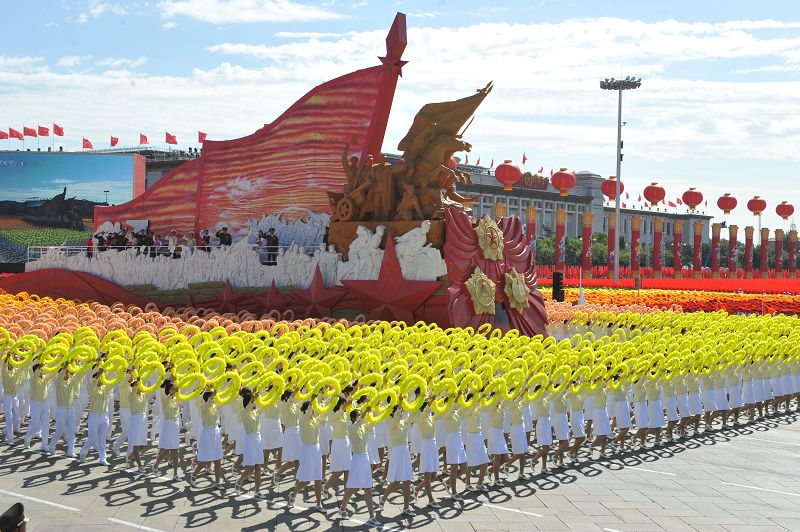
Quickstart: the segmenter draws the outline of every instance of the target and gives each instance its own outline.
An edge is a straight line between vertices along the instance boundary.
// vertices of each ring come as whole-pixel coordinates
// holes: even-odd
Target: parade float
[[[547,314],[537,284],[534,260],[520,220],[512,217],[474,219],[470,205],[474,198],[458,195],[454,185],[471,181],[469,174],[458,170],[454,155],[472,149],[463,136],[479,106],[493,89],[490,83],[469,97],[424,105],[397,147],[403,158],[390,164],[381,150],[407,42],[404,14],[398,13],[386,39],[386,52],[379,65],[353,72],[315,87],[272,122],[244,138],[205,142],[201,156],[180,166],[129,203],[95,209],[94,232],[149,231],[162,234],[197,235],[227,228],[234,242],[229,246],[186,246],[153,255],[135,247],[78,254],[54,247],[26,266],[27,273],[0,282],[0,289],[90,301],[196,307],[234,313],[243,311],[305,317],[365,318],[377,320],[438,323],[441,327],[490,325],[503,330],[516,329],[527,336],[546,332]],[[280,241],[267,264],[257,236],[272,228]]]

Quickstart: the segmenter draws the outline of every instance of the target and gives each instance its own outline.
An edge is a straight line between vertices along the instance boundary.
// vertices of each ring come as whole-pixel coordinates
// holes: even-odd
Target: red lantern
[[[448,161],[447,163],[447,167],[453,170],[456,170],[458,164],[456,159],[452,156],[451,156]]]
[[[726,193],[718,199],[717,202],[718,207],[726,214],[730,214],[730,213],[737,205],[737,200],[730,193]]]
[[[495,178],[503,185],[503,189],[507,191],[512,190],[512,186],[518,182],[521,176],[521,170],[519,166],[515,164],[510,160],[505,160],[503,163],[499,164],[495,170]]]
[[[784,201],[776,207],[776,212],[783,220],[787,220],[794,212],[794,207],[786,201]]]
[[[648,186],[644,190],[644,197],[651,205],[652,208],[664,200],[665,196],[665,189],[659,185],[655,181]]]
[[[767,206],[766,201],[758,196],[754,196],[747,204],[747,208],[755,215],[759,215],[765,210]]]
[[[608,197],[608,201],[614,201],[616,197],[616,186],[617,180],[616,176],[610,176],[608,179],[604,180],[600,187],[603,194]],[[620,188],[620,193],[624,192],[624,183],[620,182],[619,184]]]
[[[691,211],[695,210],[697,206],[701,204],[703,200],[703,196],[701,192],[695,189],[695,187],[691,187],[690,189],[683,193],[682,198],[684,203],[689,207]]]
[[[566,168],[562,168],[552,176],[551,181],[552,186],[558,190],[559,190],[560,196],[564,197],[568,195],[568,191],[576,185],[576,176],[574,172],[568,172]]]

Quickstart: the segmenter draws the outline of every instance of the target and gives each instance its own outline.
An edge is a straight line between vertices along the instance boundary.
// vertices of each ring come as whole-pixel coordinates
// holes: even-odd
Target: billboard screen
[[[84,244],[91,234],[94,205],[107,203],[113,205],[126,203],[144,192],[145,174],[145,159],[137,154],[112,154],[44,152],[0,151],[0,263],[22,262],[29,246],[51,246],[64,244]]]

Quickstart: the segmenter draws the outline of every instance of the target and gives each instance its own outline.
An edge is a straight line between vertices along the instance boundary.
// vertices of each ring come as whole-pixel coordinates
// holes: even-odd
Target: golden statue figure
[[[495,314],[495,294],[496,284],[477,266],[465,284],[470,295],[473,305],[475,314]]]
[[[478,237],[478,243],[482,251],[485,258],[489,260],[499,260],[503,258],[504,242],[504,238],[501,230],[495,220],[491,219],[488,215],[484,215],[481,219],[476,229],[476,233]]]
[[[511,307],[521,312],[528,308],[529,304],[528,297],[530,290],[525,281],[524,275],[520,273],[513,267],[512,272],[505,274],[505,286],[504,290],[509,300]]]

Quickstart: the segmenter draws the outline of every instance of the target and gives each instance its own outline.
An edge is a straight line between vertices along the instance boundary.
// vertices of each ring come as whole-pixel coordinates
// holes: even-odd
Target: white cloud
[[[145,56],[141,56],[135,59],[129,58],[107,58],[98,62],[96,65],[114,68],[123,67],[135,68],[144,64],[148,61]]]
[[[52,182],[54,184],[67,184],[72,183],[75,181],[68,179],[59,178],[57,179],[53,179]]]
[[[85,56],[67,56],[61,57],[57,63],[57,66],[61,68],[72,68],[78,66],[82,61],[93,58],[90,54]]]
[[[282,31],[274,33],[274,37],[279,38],[292,39],[296,39],[325,38],[340,37],[343,35],[339,33],[315,32],[288,32]]]
[[[130,14],[129,9],[122,5],[98,0],[90,0],[86,11],[79,14],[77,21],[80,23],[88,22],[89,20],[98,18],[104,13],[111,13],[117,15],[126,15]]]
[[[800,113],[800,80],[778,72],[756,78],[728,71],[800,64],[800,38],[793,23],[770,21],[738,21],[690,24],[669,20],[654,23],[604,18],[547,24],[481,24],[449,28],[410,27],[403,74],[398,86],[383,149],[393,152],[422,104],[462,97],[493,79],[496,87],[480,109],[467,135],[474,147],[469,159],[519,159],[526,150],[531,167],[588,169],[607,176],[615,172],[616,95],[599,89],[598,79],[631,75],[644,77],[641,90],[625,92],[623,110],[625,150],[623,178],[632,195],[655,179],[666,186],[671,197],[691,186],[699,185],[712,205],[718,192],[737,193],[741,203],[758,192],[773,205],[788,197],[785,190],[796,190],[792,177],[800,160],[800,133],[795,122]],[[111,74],[50,71],[38,57],[0,57],[0,76],[4,89],[0,102],[9,123],[24,123],[48,113],[77,136],[101,139],[111,133],[135,145],[139,128],[153,138],[165,128],[182,139],[195,139],[198,128],[217,140],[247,135],[275,118],[315,85],[352,71],[377,64],[375,57],[384,53],[386,29],[326,37],[313,34],[275,45],[223,43],[208,47],[211,52],[226,55],[218,66],[195,69],[185,76],[132,75],[124,70]],[[249,67],[236,64],[237,55],[257,59],[261,64]],[[778,220],[765,217],[764,226],[780,227]],[[109,67],[130,68],[135,58]],[[705,65],[724,64],[707,75]],[[752,221],[728,217],[744,225]]]
[[[162,24],[162,28],[166,30],[169,30],[179,26],[179,24],[178,24],[173,21],[169,21]]]
[[[320,7],[310,5],[289,0],[162,0],[159,4],[162,16],[168,18],[176,16],[184,16],[197,20],[214,24],[268,22],[293,22],[331,20],[343,18],[343,16]]]

